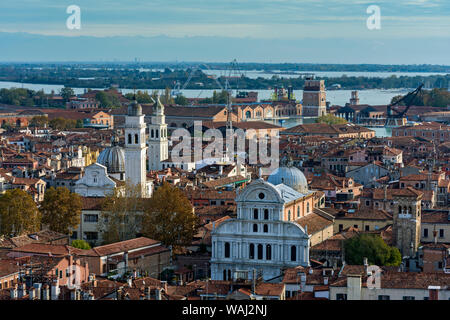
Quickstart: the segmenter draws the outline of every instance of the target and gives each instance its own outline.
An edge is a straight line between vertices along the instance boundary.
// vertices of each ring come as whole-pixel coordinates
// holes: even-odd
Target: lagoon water
[[[359,90],[360,103],[363,104],[378,105],[389,104],[392,98],[397,95],[403,95],[408,93],[409,89],[391,89],[387,90],[379,89]],[[27,88],[37,91],[42,89],[47,93],[56,92],[54,93],[59,93],[60,89],[64,87],[63,85],[35,84],[28,83],[10,82],[0,81],[0,88]],[[327,100],[333,105],[345,105],[350,99],[352,90],[327,90]],[[212,96],[213,90],[194,90],[189,89],[185,90],[182,90],[183,95],[189,98],[202,98]],[[269,99],[273,91],[271,90],[249,90],[258,92],[258,96],[260,100]],[[293,90],[297,100],[301,100],[303,94],[303,90]],[[83,94],[87,88],[74,88],[74,92],[77,94]],[[133,89],[120,89],[124,94],[133,92]],[[150,92],[155,89],[138,88],[137,90],[146,90]],[[100,88],[91,88],[94,89],[102,89]]]

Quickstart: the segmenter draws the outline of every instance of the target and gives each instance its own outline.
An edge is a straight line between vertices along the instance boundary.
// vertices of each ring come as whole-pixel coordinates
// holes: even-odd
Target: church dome
[[[107,169],[107,173],[125,173],[125,158],[123,149],[116,145],[105,149],[99,154],[99,156],[97,159],[97,163],[104,165]]]
[[[274,185],[284,184],[301,193],[306,194],[308,191],[308,187],[307,180],[302,171],[297,168],[293,166],[284,166],[278,168],[269,176],[267,181]]]
[[[129,104],[128,109],[128,116],[141,116],[142,114],[142,106],[135,100]]]

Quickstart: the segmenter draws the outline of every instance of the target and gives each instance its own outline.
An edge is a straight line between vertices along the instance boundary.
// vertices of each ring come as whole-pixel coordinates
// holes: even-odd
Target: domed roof
[[[129,104],[128,109],[128,116],[141,116],[142,114],[142,106],[135,100]]]
[[[273,184],[273,185],[284,184],[301,193],[306,194],[308,190],[307,180],[302,171],[295,167],[291,166],[284,166],[278,168],[269,176],[267,181]]]
[[[97,159],[97,163],[104,165],[107,169],[108,173],[125,173],[125,159],[124,152],[122,148],[116,145],[114,145],[103,150],[99,155]]]

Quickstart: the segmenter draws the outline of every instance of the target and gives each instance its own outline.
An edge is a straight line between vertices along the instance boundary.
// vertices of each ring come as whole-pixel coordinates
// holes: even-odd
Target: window
[[[368,225],[365,226],[365,231],[369,231],[370,229]]]
[[[339,231],[340,233],[343,229],[343,224],[339,224]]]
[[[78,237],[77,231],[73,231],[71,237],[71,239],[77,239]]]
[[[85,240],[97,240],[98,238],[98,233],[96,232],[84,232]]]
[[[440,229],[439,232],[439,237],[442,238],[444,237],[444,229]]]
[[[138,134],[135,134],[135,144],[138,144]]]
[[[250,244],[249,247],[249,259],[254,259],[255,255],[255,251],[254,244]]]
[[[227,274],[226,269],[224,269],[223,272],[223,279],[224,281],[228,279],[226,279]]]
[[[356,224],[355,223],[354,228],[358,229],[358,225]]]
[[[425,239],[426,238],[428,237],[428,230],[426,227],[423,231],[423,235]]]
[[[159,130],[155,130],[155,138],[159,138]]]
[[[403,300],[415,300],[415,297],[413,296],[403,296]]]
[[[258,232],[258,225],[257,224],[253,224],[253,232]]]
[[[151,129],[151,138],[154,138],[154,131],[155,130]]]
[[[263,193],[259,193],[258,197],[261,199],[264,199],[265,198],[265,194]]]
[[[338,293],[337,295],[336,293],[336,300],[347,300],[347,294]]]
[[[264,224],[263,228],[263,232],[266,233],[268,233],[268,225],[266,224]]]
[[[225,242],[225,258],[229,258],[230,256],[230,244],[229,242]]]
[[[96,214],[88,214],[84,215],[84,222],[87,222],[94,223],[98,222],[98,215]]]
[[[295,261],[297,260],[296,255],[296,247],[297,246],[293,245],[291,247],[291,261]]]
[[[128,134],[128,144],[131,144],[132,143],[132,139],[131,134]]]
[[[269,219],[269,210],[268,209],[264,209],[264,219],[267,220]]]
[[[298,206],[297,209],[297,218],[301,217],[300,216],[300,206]]]
[[[257,210],[255,207],[253,216],[256,221],[258,218],[258,208]]]
[[[310,211],[310,206],[308,201],[307,206],[307,215]]]
[[[388,295],[379,295],[378,298],[378,300],[390,300],[390,296]]]
[[[291,221],[291,212],[292,211],[288,210],[288,221]]]
[[[258,259],[261,260],[263,259],[263,246],[262,244],[258,244]]]
[[[267,245],[266,246],[266,260],[271,260],[271,245],[269,244]]]

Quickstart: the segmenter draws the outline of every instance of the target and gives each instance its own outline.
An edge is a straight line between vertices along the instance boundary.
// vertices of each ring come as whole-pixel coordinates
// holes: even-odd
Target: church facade
[[[284,268],[309,265],[309,257],[310,237],[305,229],[291,217],[285,214],[291,210],[293,203],[298,204],[311,201],[311,192],[302,193],[297,190],[304,190],[305,186],[293,185],[289,186],[282,183],[275,185],[260,178],[248,185],[237,197],[237,218],[224,221],[212,231],[212,243],[211,276],[213,280],[235,280],[240,279],[251,280],[255,273],[261,276],[265,280],[273,279],[281,275]],[[276,180],[280,178],[276,172]],[[300,175],[301,171],[297,169]]]

